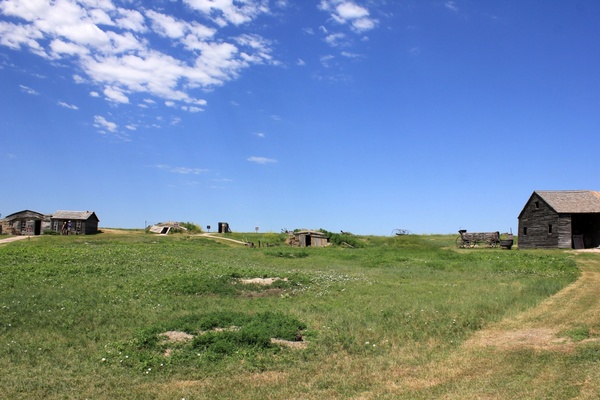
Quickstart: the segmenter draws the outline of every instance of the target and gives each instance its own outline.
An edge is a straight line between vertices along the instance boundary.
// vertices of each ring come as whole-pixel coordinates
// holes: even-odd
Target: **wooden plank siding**
[[[532,194],[519,215],[518,242],[519,248],[552,248],[569,249],[573,247],[573,235],[583,236],[586,247],[597,247],[600,243],[600,193],[580,190],[581,191],[536,191]]]
[[[560,232],[570,231],[570,217],[568,220],[564,218],[560,219],[558,214],[542,199],[534,193],[523,210],[519,219],[519,230],[518,234],[519,242],[519,248],[557,248],[559,245],[559,236]],[[568,247],[570,248],[570,242]]]

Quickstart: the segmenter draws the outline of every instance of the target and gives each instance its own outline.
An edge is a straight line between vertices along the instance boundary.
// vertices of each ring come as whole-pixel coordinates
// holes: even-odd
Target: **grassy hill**
[[[282,245],[256,248],[189,234],[158,236],[137,231],[112,230],[93,236],[47,236],[0,246],[0,363],[4,366],[0,381],[4,398],[177,399],[205,399],[443,398],[596,398],[600,393],[599,300],[595,293],[600,281],[600,255],[562,251],[536,251],[488,249],[456,250],[453,236],[353,237],[355,247],[297,248]],[[280,244],[278,234],[237,234],[236,240]]]

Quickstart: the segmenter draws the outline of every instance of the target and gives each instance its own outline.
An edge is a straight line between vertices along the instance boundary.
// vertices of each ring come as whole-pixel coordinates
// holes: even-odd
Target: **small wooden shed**
[[[600,246],[600,192],[584,190],[567,190],[563,191],[534,191],[525,205],[519,216],[518,247],[523,248],[594,248]]]
[[[41,235],[45,229],[50,229],[50,217],[41,213],[29,210],[24,210],[9,215],[0,221],[0,233],[16,235]]]
[[[65,223],[71,226],[70,234],[94,234],[98,232],[98,228],[99,220],[94,211],[67,211],[59,210],[51,216],[52,226],[52,231],[61,232],[62,228]]]
[[[321,247],[326,246],[330,243],[328,239],[322,232],[307,230],[297,231],[292,233],[288,239],[287,243],[293,246],[306,247]]]

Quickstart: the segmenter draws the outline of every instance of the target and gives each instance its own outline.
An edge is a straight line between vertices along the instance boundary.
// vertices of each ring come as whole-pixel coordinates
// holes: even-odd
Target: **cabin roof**
[[[70,220],[87,220],[93,216],[99,221],[98,217],[96,216],[94,212],[90,211],[72,211],[60,210],[55,212],[52,216],[53,219]]]
[[[600,192],[585,190],[566,190],[564,191],[535,191],[534,194],[536,194],[553,209],[558,213],[600,213]]]

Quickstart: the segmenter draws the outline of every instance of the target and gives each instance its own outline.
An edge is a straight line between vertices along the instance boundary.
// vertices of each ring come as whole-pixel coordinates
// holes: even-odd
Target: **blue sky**
[[[4,216],[27,208],[48,214],[60,209],[96,211],[102,227],[134,228],[171,219],[216,227],[218,222],[228,222],[233,230],[244,232],[305,228],[349,231],[359,234],[389,235],[395,229],[407,229],[415,233],[452,233],[461,228],[471,231],[516,231],[518,214],[534,190],[600,189],[599,161],[600,135],[600,1],[344,0],[181,0],[138,1],[134,0],[1,0],[0,11],[0,177],[2,184],[0,213]]]

